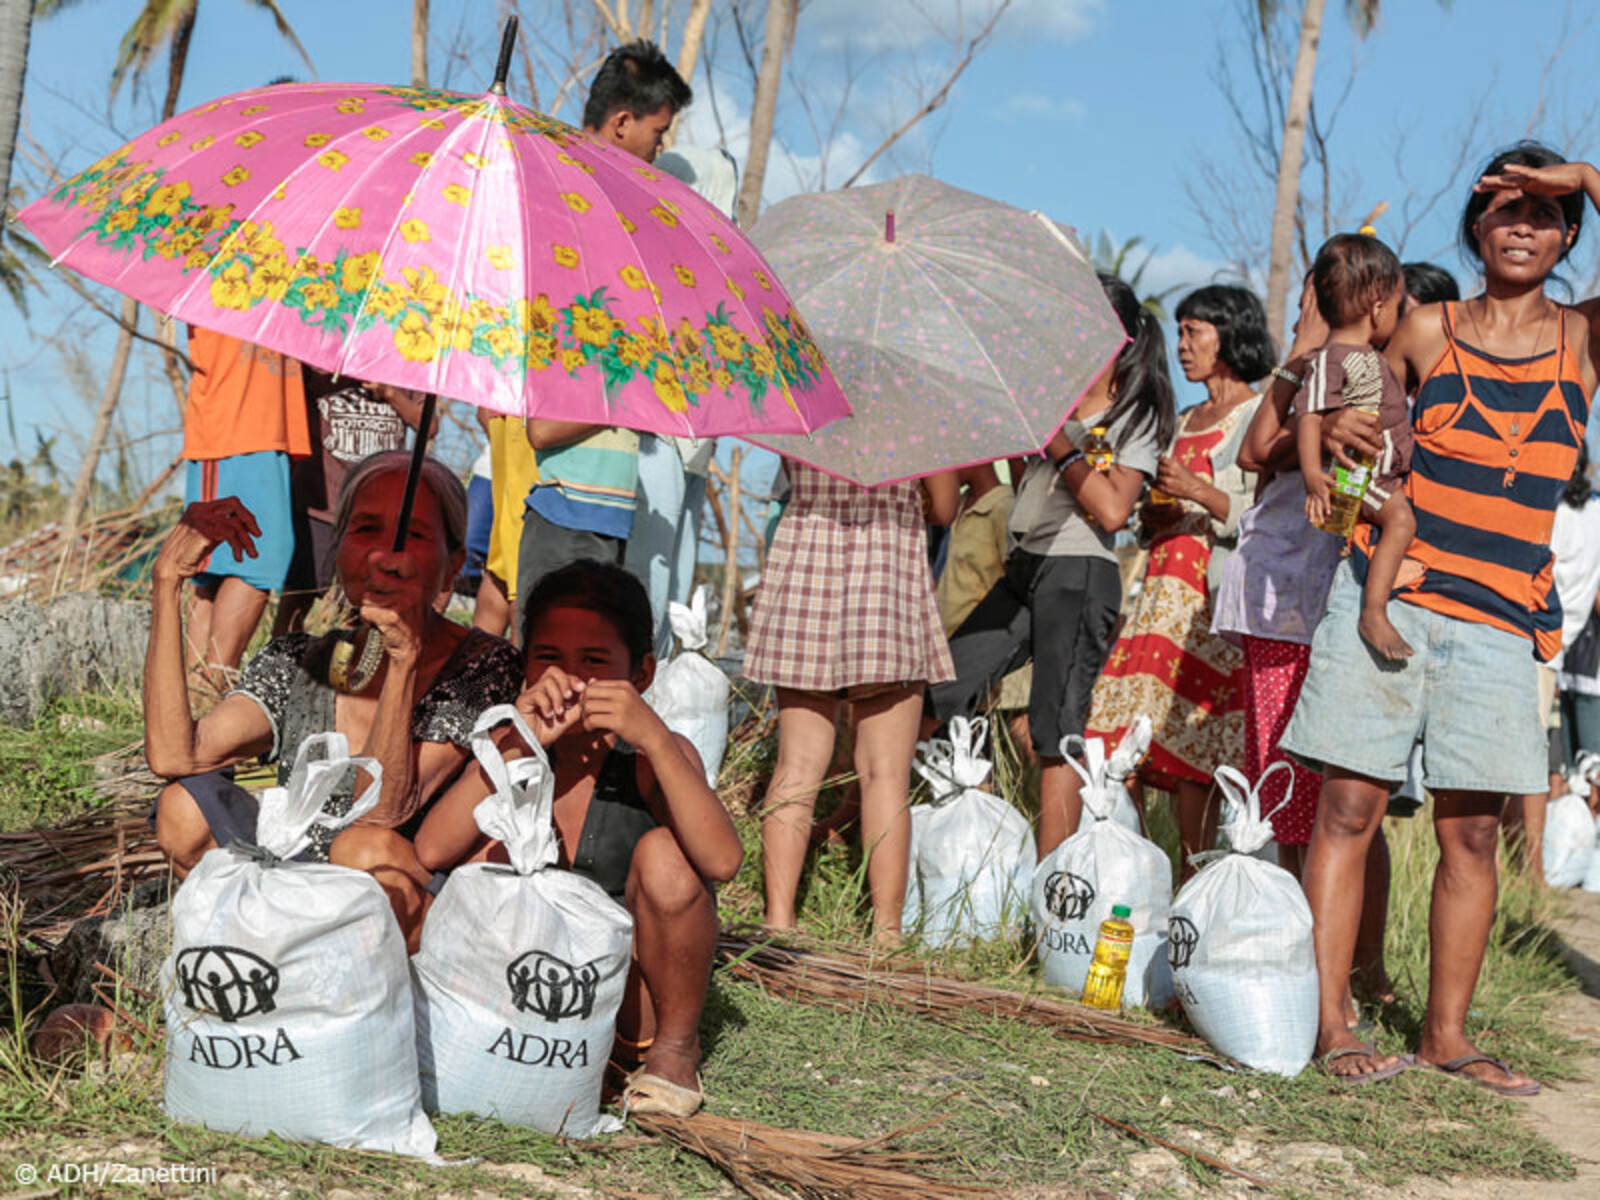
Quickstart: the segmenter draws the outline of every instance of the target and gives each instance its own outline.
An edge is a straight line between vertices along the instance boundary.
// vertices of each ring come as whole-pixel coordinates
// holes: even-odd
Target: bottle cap
[[[1131,917],[1131,908],[1126,905],[1113,905],[1112,912],[1113,917],[1125,919]]]

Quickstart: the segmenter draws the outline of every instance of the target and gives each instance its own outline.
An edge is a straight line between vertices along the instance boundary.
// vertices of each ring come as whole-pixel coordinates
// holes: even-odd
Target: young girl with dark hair
[[[1553,582],[1550,542],[1554,516],[1583,442],[1600,343],[1600,298],[1565,307],[1546,295],[1546,283],[1579,238],[1583,196],[1600,206],[1600,169],[1570,162],[1538,144],[1524,143],[1494,156],[1473,189],[1461,217],[1462,243],[1483,269],[1484,291],[1468,301],[1410,310],[1386,350],[1389,363],[1414,395],[1414,455],[1407,490],[1418,526],[1389,608],[1390,619],[1416,653],[1398,664],[1373,654],[1355,630],[1375,532],[1359,526],[1352,555],[1338,570],[1313,646],[1310,670],[1283,746],[1325,773],[1304,879],[1313,915],[1321,991],[1319,1050],[1330,1073],[1355,1081],[1392,1075],[1409,1064],[1361,1043],[1346,1025],[1345,994],[1359,922],[1365,854],[1384,813],[1389,783],[1401,780],[1412,741],[1420,731],[1440,856],[1433,896],[1430,993],[1418,1051],[1420,1061],[1507,1095],[1532,1095],[1539,1084],[1475,1049],[1464,1026],[1494,917],[1499,816],[1508,795],[1538,795],[1547,783],[1536,664],[1560,647],[1562,612]],[[1375,419],[1346,409],[1325,422],[1324,443],[1338,457],[1351,445],[1376,453]]]
[[[1014,543],[1001,578],[950,638],[956,680],[929,688],[928,714],[940,721],[971,710],[1006,674],[1032,659],[1034,666],[1028,709],[1030,736],[1042,763],[1038,847],[1042,857],[1077,827],[1080,810],[1078,780],[1058,750],[1064,737],[1083,733],[1092,689],[1105,660],[1121,604],[1121,583],[1114,547],[1114,535],[1126,524],[1147,482],[1156,476],[1160,450],[1172,438],[1175,416],[1164,339],[1157,321],[1122,279],[1101,274],[1102,285],[1130,338],[1113,364],[1087,392],[1041,456],[1012,474],[1021,480],[1008,527]],[[1082,450],[1092,427],[1103,426],[1116,457],[1108,470],[1098,471]]]
[[[699,1027],[717,934],[716,902],[710,884],[731,879],[742,861],[742,845],[727,813],[709,787],[691,742],[669,730],[641,697],[655,676],[654,623],[648,597],[638,580],[619,566],[583,560],[546,575],[525,600],[526,686],[516,702],[550,759],[556,776],[553,812],[564,867],[589,877],[634,915],[634,961],[618,1022],[618,1059],[643,1061],[627,1077],[623,1098],[631,1112],[688,1116],[701,1105]],[[465,861],[507,861],[503,848],[479,832],[472,811],[494,788],[481,767],[472,767],[439,802],[416,834],[416,854],[425,868],[440,872]],[[528,753],[515,730],[500,734],[500,749],[508,758]]]
[[[1176,441],[1159,465],[1156,493],[1140,511],[1140,523],[1150,538],[1150,555],[1141,588],[1094,692],[1087,731],[1114,744],[1141,714],[1150,716],[1153,726],[1150,752],[1140,770],[1140,780],[1174,794],[1187,878],[1189,857],[1208,845],[1214,836],[1218,812],[1208,805],[1212,773],[1218,765],[1238,763],[1243,753],[1242,657],[1237,647],[1212,633],[1212,596],[1237,535],[1239,518],[1252,501],[1255,478],[1237,466],[1238,451],[1258,400],[1251,384],[1271,368],[1273,351],[1261,302],[1244,288],[1216,284],[1191,293],[1178,306],[1180,364],[1187,380],[1204,385],[1207,399],[1182,413]]]

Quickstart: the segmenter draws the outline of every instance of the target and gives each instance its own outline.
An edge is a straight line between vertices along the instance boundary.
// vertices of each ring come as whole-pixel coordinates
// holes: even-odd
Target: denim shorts
[[[1400,600],[1388,604],[1389,619],[1416,653],[1399,664],[1384,661],[1361,640],[1357,628],[1362,592],[1346,559],[1336,570],[1325,616],[1315,632],[1309,674],[1281,746],[1314,770],[1337,768],[1379,781],[1402,782],[1413,740],[1422,740],[1424,781],[1429,790],[1453,790],[1518,795],[1537,794],[1548,788],[1546,737],[1538,706],[1537,666],[1531,640],[1484,624],[1448,617]]]

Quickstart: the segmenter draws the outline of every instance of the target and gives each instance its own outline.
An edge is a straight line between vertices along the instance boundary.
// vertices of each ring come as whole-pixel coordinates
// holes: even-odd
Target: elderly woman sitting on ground
[[[333,635],[288,634],[271,642],[245,667],[238,685],[198,722],[192,715],[185,672],[180,586],[222,542],[252,555],[255,520],[237,497],[191,504],[163,546],[153,569],[153,614],[144,683],[145,751],[151,770],[171,781],[158,797],[155,818],[158,841],[181,878],[212,847],[256,840],[257,798],[231,780],[231,766],[258,756],[278,765],[279,782],[285,784],[299,744],[310,735],[332,731],[344,734],[355,752],[377,759],[382,767],[381,801],[372,812],[326,844],[313,845],[306,855],[371,872],[388,895],[413,949],[428,902],[431,873],[419,865],[410,839],[424,811],[469,758],[468,741],[475,717],[486,707],[516,699],[522,669],[510,643],[445,619],[434,608],[463,562],[467,503],[463,486],[442,463],[426,460],[403,552],[391,550],[410,454],[398,451],[372,455],[348,474],[339,498],[334,535],[335,572],[347,599],[383,636],[383,661],[360,691],[340,693],[328,682]],[[351,803],[352,788],[329,804]]]

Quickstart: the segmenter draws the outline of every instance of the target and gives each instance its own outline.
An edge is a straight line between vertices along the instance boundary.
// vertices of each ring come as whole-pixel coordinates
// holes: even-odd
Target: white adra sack
[[[309,845],[312,826],[340,829],[372,809],[380,799],[381,771],[376,760],[350,757],[345,736],[335,733],[309,737],[298,750],[288,787],[264,791],[256,827],[259,844],[209,850],[181,886],[172,904],[173,949],[163,969],[167,1044],[165,1108],[172,1119],[222,1130],[427,1157],[435,1150],[435,1133],[420,1104],[410,982],[405,941],[381,886],[366,873],[330,864],[288,861]],[[364,769],[371,781],[347,813],[333,818],[322,807],[349,770]]]
[[[633,926],[631,915],[591,880],[555,866],[560,852],[552,818],[554,773],[531,731],[513,707],[501,704],[482,713],[472,734],[472,749],[495,788],[473,811],[479,830],[504,845],[511,864],[473,863],[453,869],[424,924],[421,948],[412,960],[423,1104],[433,1113],[473,1113],[578,1139],[616,1129],[621,1123],[600,1115],[601,1086],[630,964]],[[509,720],[534,753],[506,762],[495,745],[491,731]]]
[[[915,767],[932,789],[932,803],[911,808],[912,840],[908,893],[901,924],[908,930],[919,930],[924,943],[935,946],[957,941],[993,939],[1021,928],[1026,915],[1027,887],[1036,857],[1036,845],[1028,820],[1006,800],[979,788],[990,773],[991,763],[980,757],[987,731],[987,720],[956,717],[949,724],[950,737],[919,744]]]
[[[679,653],[660,668],[646,698],[669,729],[687,738],[699,753],[710,786],[715,790],[727,742],[731,685],[727,675],[707,656],[707,587],[703,585],[695,591],[690,607],[674,602],[668,608],[669,623],[680,645]]]
[[[1083,780],[1083,816],[1078,831],[1048,855],[1033,874],[1032,903],[1042,975],[1046,983],[1082,992],[1101,924],[1116,905],[1128,905],[1135,934],[1123,995],[1124,1005],[1157,1008],[1170,1004],[1173,995],[1167,949],[1169,907],[1172,899],[1171,863],[1163,849],[1113,818],[1119,803],[1132,804],[1121,782],[1108,782],[1103,742],[1093,737],[1083,749],[1087,770],[1068,752],[1066,760]],[[1134,756],[1125,761],[1130,772],[1149,743],[1150,721],[1143,716],[1123,741],[1114,759],[1127,751]]]
[[[1587,803],[1592,785],[1583,773],[1576,771],[1568,776],[1568,792],[1548,803],[1542,849],[1543,868],[1547,884],[1554,889],[1587,885],[1586,880],[1596,859],[1596,823]]]
[[[1141,832],[1139,815],[1125,782],[1134,774],[1149,748],[1152,736],[1152,721],[1147,715],[1140,715],[1129,728],[1113,753],[1107,756],[1103,739],[1069,735],[1060,742],[1060,753],[1082,780],[1085,795],[1094,791],[1101,799],[1093,807],[1096,812],[1109,814],[1099,819],[1108,819],[1136,834]],[[1090,802],[1085,799],[1085,810],[1091,808]]]
[[[1253,1068],[1292,1077],[1310,1062],[1317,1035],[1318,979],[1312,939],[1312,916],[1299,883],[1286,871],[1252,855],[1273,837],[1272,827],[1260,812],[1259,789],[1276,770],[1290,772],[1288,803],[1293,784],[1291,765],[1281,761],[1268,768],[1252,790],[1240,772],[1226,765],[1216,769],[1216,780],[1230,803],[1223,828],[1231,849],[1210,860],[1179,892],[1172,905],[1169,927],[1169,953],[1175,991],[1194,1029],[1220,1052]]]

